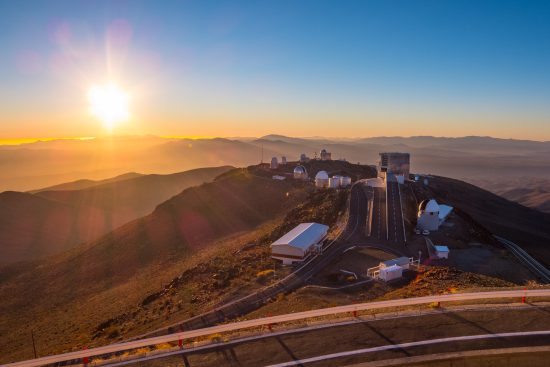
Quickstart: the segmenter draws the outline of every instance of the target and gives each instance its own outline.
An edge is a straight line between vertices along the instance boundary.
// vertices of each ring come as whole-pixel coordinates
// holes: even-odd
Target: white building
[[[272,176],[272,179],[282,181],[286,179],[286,177],[284,176],[279,175],[276,175]]]
[[[397,258],[384,261],[379,264],[380,269],[397,265],[404,269],[409,269],[411,259],[407,257],[401,257]]]
[[[425,200],[420,203],[417,215],[417,228],[421,230],[425,230],[434,231],[438,230],[439,226],[439,206],[436,200],[433,199],[429,200]]]
[[[412,258],[404,257],[400,257],[380,262],[378,266],[367,269],[367,276],[376,279],[380,279],[386,281],[401,278],[404,271],[411,269],[411,266],[418,266],[420,260],[415,260]]]
[[[430,259],[448,259],[450,251],[448,247],[447,246],[439,245],[434,245],[432,241],[427,237],[425,237],[425,239],[429,256]]]
[[[351,178],[352,177],[345,176],[341,176],[340,179],[340,186],[342,187],[346,187],[350,186],[352,181]]]
[[[325,225],[316,223],[302,223],[271,244],[272,258],[282,260],[283,264],[288,265],[292,264],[294,262],[299,262],[303,260],[317,248],[328,232],[329,227]]]
[[[336,188],[340,187],[340,176],[334,176],[331,178],[329,178],[329,183],[328,187],[332,188]]]
[[[293,175],[295,179],[304,180],[308,179],[308,175],[307,171],[305,167],[300,165],[294,168]]]
[[[421,201],[419,207],[417,215],[417,228],[421,230],[425,230],[434,231],[438,230],[440,225],[444,222],[452,211],[453,207],[445,205],[439,205],[435,199]]]
[[[324,188],[328,187],[329,183],[329,177],[326,171],[318,171],[315,177],[315,186],[320,188]]]
[[[271,170],[272,169],[277,169],[278,167],[278,162],[277,157],[272,157],[270,165]]]
[[[300,157],[300,162],[303,163],[307,163],[310,159],[305,153],[302,153]]]
[[[388,267],[382,268],[380,268],[379,275],[379,279],[380,279],[387,282],[392,280],[401,278],[402,277],[403,269],[401,266],[397,265],[393,265]]]
[[[287,160],[286,156],[282,156],[281,161],[281,165],[285,165],[287,164]]]
[[[435,251],[434,255],[439,259],[448,259],[449,253],[449,248],[446,246],[440,245],[437,245],[433,246]]]

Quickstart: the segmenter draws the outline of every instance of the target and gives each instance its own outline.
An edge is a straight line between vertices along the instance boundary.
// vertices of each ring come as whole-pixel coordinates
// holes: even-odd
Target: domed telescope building
[[[304,166],[298,165],[300,166],[295,167],[293,173],[294,179],[304,180],[308,179],[308,174],[306,169]]]
[[[421,230],[435,231],[439,229],[439,227],[446,219],[453,209],[453,207],[445,205],[439,205],[435,199],[431,199],[429,200],[425,200],[420,203],[417,215],[417,228]]]
[[[326,171],[318,171],[315,177],[315,186],[320,188],[324,188],[328,187],[329,183],[329,177]]]

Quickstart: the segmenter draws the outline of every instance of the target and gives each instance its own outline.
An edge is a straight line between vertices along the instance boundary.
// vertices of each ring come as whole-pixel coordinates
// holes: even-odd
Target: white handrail
[[[32,360],[22,361],[4,365],[6,367],[26,367],[39,366],[52,363],[117,352],[170,342],[175,342],[181,339],[185,339],[248,328],[316,317],[359,311],[393,307],[407,306],[439,302],[463,301],[485,299],[536,297],[550,297],[550,289],[538,289],[536,290],[514,290],[468,293],[459,293],[392,300],[348,305],[275,316],[219,325],[202,329],[193,330],[165,335],[155,337],[99,347],[91,349],[44,357]]]

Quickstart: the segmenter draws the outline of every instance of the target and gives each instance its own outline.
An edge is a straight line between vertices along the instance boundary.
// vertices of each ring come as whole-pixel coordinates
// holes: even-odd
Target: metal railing
[[[224,324],[206,328],[187,331],[127,342],[99,347],[91,349],[44,357],[36,359],[7,364],[6,367],[30,367],[95,356],[124,351],[187,339],[195,338],[220,333],[293,321],[331,315],[384,308],[408,306],[423,304],[490,299],[519,298],[523,300],[527,297],[550,297],[550,289],[538,289],[534,290],[513,290],[471,293],[459,293],[412,298],[356,304],[308,311]]]

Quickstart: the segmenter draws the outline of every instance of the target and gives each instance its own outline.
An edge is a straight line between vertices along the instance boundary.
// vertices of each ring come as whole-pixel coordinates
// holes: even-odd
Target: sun
[[[91,114],[101,120],[106,130],[112,131],[117,124],[128,120],[130,116],[129,111],[129,96],[115,84],[110,83],[105,85],[95,85],[91,87],[88,92],[88,99]]]

